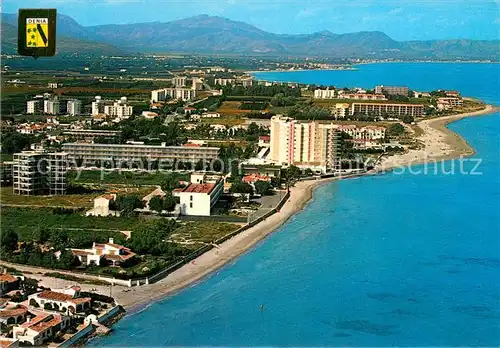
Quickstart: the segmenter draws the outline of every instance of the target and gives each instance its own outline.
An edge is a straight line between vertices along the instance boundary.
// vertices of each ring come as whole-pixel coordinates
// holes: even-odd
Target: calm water
[[[318,189],[309,205],[275,233],[251,251],[204,281],[119,322],[111,336],[93,341],[92,345],[181,346],[460,346],[498,346],[500,342],[500,219],[498,213],[500,209],[500,115],[468,119],[452,124],[450,128],[466,137],[483,161],[478,169],[483,175],[433,175],[390,174],[332,183]],[[337,72],[307,72],[258,74],[259,78],[327,84],[370,87],[376,84],[406,84],[415,89],[451,88],[461,90],[464,94],[500,103],[497,65],[479,64],[379,64],[361,66],[359,71]],[[465,163],[465,170],[470,172],[475,163]],[[447,161],[444,169],[450,170],[452,162]],[[261,313],[260,304],[266,305]]]

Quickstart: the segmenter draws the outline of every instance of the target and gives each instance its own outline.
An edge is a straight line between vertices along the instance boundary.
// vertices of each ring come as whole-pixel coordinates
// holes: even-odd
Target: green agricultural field
[[[93,199],[100,195],[102,193],[82,194],[75,194],[51,196],[33,196],[15,195],[12,191],[12,187],[0,187],[0,203],[4,205],[36,206],[41,207],[53,207],[82,208],[91,208],[93,205]]]
[[[209,244],[226,235],[240,228],[240,226],[235,224],[210,221],[194,221],[184,223],[172,233],[171,240],[182,246],[192,250],[195,250],[207,244]]]
[[[128,231],[133,230],[142,225],[146,224],[150,221],[139,217],[87,217],[78,213],[56,214],[49,208],[32,209],[24,208],[10,208],[3,207],[0,219],[2,230],[12,229],[18,234],[21,241],[31,241],[37,232],[43,229],[62,229],[72,233],[82,233],[77,230],[103,230],[114,231],[121,230]]]
[[[101,176],[101,171],[81,171],[80,173],[73,171],[68,173],[68,178],[69,182],[77,184],[87,183],[100,184],[122,184],[134,186],[145,185],[160,185],[166,176],[166,173],[158,172],[103,172]],[[188,180],[189,174],[179,174],[179,180]]]

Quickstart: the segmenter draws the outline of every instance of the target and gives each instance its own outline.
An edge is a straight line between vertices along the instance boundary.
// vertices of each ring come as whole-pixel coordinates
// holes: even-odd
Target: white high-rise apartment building
[[[71,100],[67,101],[67,114],[71,116],[77,116],[81,114],[82,104],[80,100],[78,100],[74,99],[76,100]]]
[[[129,105],[127,105],[127,99],[126,97],[122,97],[119,101],[114,102],[113,105],[106,105],[104,108],[104,113],[110,116],[115,116],[119,118],[127,118],[131,116],[133,111],[133,107]]]
[[[45,114],[58,115],[60,112],[60,104],[58,100],[44,100],[44,112]]]
[[[104,112],[104,108],[105,104],[104,100],[102,100],[100,96],[96,96],[94,101],[92,103],[92,109],[91,113],[93,117],[94,116]]]
[[[27,102],[27,114],[35,114],[39,112],[40,110],[40,106],[41,100],[31,100]]]
[[[304,168],[311,168],[323,172],[331,171],[336,168],[339,159],[337,155],[337,141],[339,133],[333,124],[325,124],[317,122],[303,122],[280,116],[273,116],[271,122],[270,159],[275,162],[281,165],[294,165]]]

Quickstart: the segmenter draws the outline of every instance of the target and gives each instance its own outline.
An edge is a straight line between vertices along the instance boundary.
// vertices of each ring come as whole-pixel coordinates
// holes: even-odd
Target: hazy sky
[[[59,12],[70,16],[83,25],[114,24],[173,20],[200,14],[216,15],[246,22],[264,30],[277,33],[310,33],[323,30],[329,30],[335,33],[342,33],[366,30],[380,30],[397,40],[465,38],[476,39],[499,39],[500,25],[499,0],[331,0],[327,1],[289,0],[206,0],[200,1],[140,0],[3,0],[2,11],[8,13],[16,12],[18,8],[57,8]]]

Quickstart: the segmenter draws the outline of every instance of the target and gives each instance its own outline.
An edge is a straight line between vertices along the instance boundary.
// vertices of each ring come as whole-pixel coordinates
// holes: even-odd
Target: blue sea
[[[478,151],[473,160],[462,163],[464,174],[459,174],[459,160],[439,164],[437,173],[429,166],[427,174],[395,173],[335,182],[318,188],[310,204],[273,234],[250,251],[211,276],[171,297],[155,303],[143,311],[126,317],[117,324],[110,336],[92,341],[90,345],[171,346],[500,346],[500,114],[464,119],[449,126],[464,137]],[[357,71],[313,71],[258,73],[255,77],[262,79],[372,88],[377,84],[407,85],[414,90],[457,89],[467,96],[480,98],[491,103],[500,103],[499,64],[409,63],[385,64],[361,65]],[[413,167],[415,173],[424,167]]]

